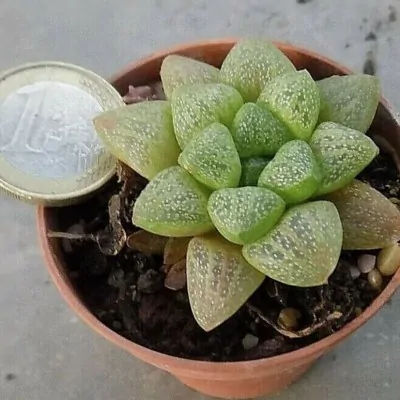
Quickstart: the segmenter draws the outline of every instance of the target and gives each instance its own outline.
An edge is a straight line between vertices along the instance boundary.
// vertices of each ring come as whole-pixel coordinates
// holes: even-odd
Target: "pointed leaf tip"
[[[218,122],[230,128],[237,111],[243,106],[243,100],[238,92],[233,88],[223,84],[213,84],[201,84],[187,85],[179,87],[173,93],[171,102],[173,121],[176,137],[182,150],[190,140],[207,127],[214,122]]]
[[[208,83],[215,83],[219,81],[219,69],[204,62],[183,56],[174,54],[170,54],[164,59],[160,71],[160,75],[166,97],[171,98],[173,91],[178,87],[195,84]]]
[[[325,284],[336,267],[341,252],[342,238],[342,228],[338,212],[333,204],[327,201],[317,201],[295,206],[288,210],[277,225],[264,237],[255,243],[244,246],[242,251],[245,258],[250,264],[269,277],[285,284],[300,287],[311,287]]]
[[[222,82],[236,88],[242,96],[245,102],[256,101],[262,90],[276,77],[286,72],[295,71],[295,67],[285,55],[272,43],[263,39],[253,38],[240,40],[228,54],[221,67],[220,78]]]
[[[241,175],[241,162],[231,135],[229,131],[224,125],[217,123],[213,123],[193,138],[186,146],[180,155],[178,160],[179,164],[183,167],[195,178],[201,183],[214,190],[224,188],[237,187],[239,183]]]
[[[378,249],[390,246],[400,240],[400,212],[396,205],[395,205],[383,195],[369,185],[357,180],[355,180],[347,186],[325,196],[325,198],[335,204],[339,212],[343,228],[343,250],[367,250]]]
[[[189,300],[194,317],[203,330],[210,331],[217,327],[236,313],[263,282],[266,277],[246,262],[241,253],[241,248],[227,241],[219,235],[215,233],[204,236],[193,238],[189,244],[187,256],[187,281]]]
[[[329,121],[338,123],[361,132],[366,133],[370,126],[374,118],[379,103],[380,95],[380,86],[379,79],[374,76],[363,74],[355,74],[346,76],[334,76],[321,80],[317,82],[321,99],[321,109],[319,119],[320,123]]]
[[[253,103],[245,103],[237,113],[233,122],[231,132],[234,141],[240,157],[245,158],[257,156],[270,156],[275,154],[282,145],[291,139],[291,135],[285,126],[270,113],[267,109],[260,107]]]
[[[244,187],[232,189],[224,189],[214,192],[210,197],[208,205],[208,211],[213,222],[218,231],[228,240],[237,244],[245,244],[254,242],[267,233],[276,224],[283,213],[285,208],[285,202],[275,193],[267,189],[255,187]]]
[[[262,172],[258,181],[258,186],[264,187],[270,189],[279,195],[289,204],[296,204],[304,201],[313,195],[317,190],[322,178],[321,172],[318,164],[310,147],[306,142],[298,140],[293,140],[283,145],[272,160],[268,164]]]
[[[307,141],[311,136],[314,129],[317,123],[320,110],[320,100],[318,88],[310,74],[305,70],[286,73],[276,78],[270,83],[266,87],[261,93],[256,103],[264,106],[283,123],[285,124],[295,138]]]
[[[130,167],[142,176],[149,180],[164,169],[177,164],[178,157],[180,150],[176,140],[173,128],[170,104],[165,101],[153,101],[134,104],[107,111],[94,118],[94,125],[97,133],[107,149],[118,159]]]
[[[338,189],[350,183],[379,153],[379,149],[371,138],[362,133],[332,122],[327,122],[319,125],[315,131],[310,141],[310,145],[320,165],[323,177],[322,184],[318,190],[317,195],[322,195]]]
[[[179,166],[171,167],[159,173],[145,188],[136,200],[133,210],[133,216],[132,220],[133,224],[152,233],[164,236],[172,236],[176,237],[193,236],[214,230],[214,227],[208,214],[207,207],[210,191],[195,180],[189,173]]]

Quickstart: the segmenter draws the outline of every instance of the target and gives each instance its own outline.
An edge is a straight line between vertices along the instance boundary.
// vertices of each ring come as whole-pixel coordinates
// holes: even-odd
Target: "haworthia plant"
[[[253,103],[245,103],[236,115],[231,130],[234,141],[240,157],[245,158],[257,156],[271,156],[275,154],[282,145],[291,139],[291,135],[285,125],[273,116],[267,109],[260,107]]]
[[[262,39],[256,39],[250,38],[239,41],[228,54],[221,67],[220,77],[222,82],[228,85],[235,87],[241,94],[245,102],[256,101],[261,92],[273,79],[282,74],[288,72],[295,71],[295,67],[285,55],[270,42]]]
[[[219,70],[215,67],[201,61],[195,60],[191,58],[178,55],[171,54],[164,59],[160,70],[160,75],[166,97],[171,98],[173,91],[178,87],[186,85],[205,83],[215,83],[219,81]]]
[[[327,122],[319,125],[312,137],[310,141],[310,145],[321,167],[323,176],[322,184],[318,190],[317,195],[325,194],[341,188],[351,182],[379,153],[379,149],[373,141],[369,137],[362,133],[332,122]]]
[[[170,237],[164,248],[164,261],[168,265],[184,262],[186,249],[187,283],[191,308],[198,323],[206,331],[214,329],[235,313],[261,284],[265,276],[288,285],[306,287],[326,284],[336,266],[342,249],[366,250],[387,247],[400,240],[400,212],[390,201],[369,186],[353,179],[378,155],[378,147],[365,133],[373,120],[379,99],[379,86],[376,78],[358,74],[347,77],[331,77],[316,83],[306,70],[297,71],[288,58],[270,42],[260,39],[246,39],[238,42],[224,60],[220,71],[213,66],[178,55],[167,56],[163,61],[160,73],[168,101],[146,102],[103,113],[94,120],[96,130],[107,148],[118,158],[150,181],[134,203],[132,223],[151,234]]]
[[[241,160],[242,172],[239,184],[239,186],[256,186],[260,175],[263,170],[270,160],[270,159],[263,157],[252,157],[250,158]]]
[[[300,71],[292,72],[280,76],[272,81],[261,93],[257,101],[257,104],[264,106],[287,126],[296,139],[307,140],[311,137],[313,131],[317,123],[320,110],[320,100],[318,88],[311,76],[305,69]]]
[[[280,221],[267,235],[256,242],[243,247],[243,254],[246,260],[257,269],[271,278],[285,284],[301,287],[319,286],[327,283],[329,277],[335,269],[340,255],[342,244],[342,228],[339,214],[333,203],[326,201],[317,201],[291,207],[284,215]]]
[[[400,212],[396,205],[395,205],[383,195],[368,184],[354,179],[351,184],[341,189],[327,195],[325,198],[334,203],[338,210],[342,222],[343,230],[343,249],[348,250],[365,250],[378,249],[390,246],[400,240]]]
[[[269,162],[260,175],[258,182],[258,186],[268,188],[278,194],[289,204],[296,204],[304,201],[313,195],[317,190],[322,178],[321,172],[318,164],[310,147],[306,142],[298,140],[294,140],[287,143],[281,147],[273,159]]]
[[[241,247],[227,241],[217,234],[195,237],[189,244],[187,256],[187,283],[189,299],[194,318],[205,331],[210,331],[218,326],[234,314],[255,291],[265,279],[265,275],[259,272],[246,262],[241,253]]]
[[[137,199],[134,206],[132,220],[133,224],[152,233],[164,236],[172,236],[176,237],[189,236],[193,236],[211,231],[215,228],[214,227],[207,211],[207,207],[210,191],[194,179],[189,173],[179,166],[175,166],[162,171],[146,186]]]
[[[196,84],[178,87],[174,92],[171,99],[173,122],[176,138],[182,150],[191,139],[212,123],[217,122],[221,123],[226,126],[230,127],[237,112],[243,104],[242,96],[233,88],[222,84]]]
[[[194,177],[200,182],[212,189],[217,189],[233,187],[237,187],[239,183],[241,175],[241,162],[231,135],[228,129],[223,125],[219,123],[213,123],[193,138],[186,146],[180,155],[178,160],[179,164],[187,170]]]
[[[94,119],[94,125],[97,133],[107,148],[113,155],[147,179],[151,179],[158,173],[164,169],[177,164],[178,155],[180,150],[175,137],[172,122],[170,104],[165,101],[153,101],[135,104],[114,109],[101,114]],[[162,157],[158,156],[162,153]]]
[[[317,84],[320,92],[321,104],[321,109],[319,119],[320,123],[329,121],[338,123],[350,128],[366,133],[372,122],[377,109],[380,97],[380,84],[378,78],[374,76],[363,74],[356,74],[345,76],[334,76],[318,81]]]
[[[209,214],[215,226],[223,237],[236,244],[246,244],[254,242],[269,231],[277,222],[283,214],[285,207],[285,203],[280,196],[267,189],[255,187],[240,187],[242,188],[226,189],[219,190],[211,194],[208,204],[208,208]]]

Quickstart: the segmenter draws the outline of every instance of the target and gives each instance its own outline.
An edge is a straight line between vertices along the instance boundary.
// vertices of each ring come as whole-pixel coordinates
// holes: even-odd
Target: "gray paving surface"
[[[33,60],[52,59],[77,63],[92,69],[106,77],[130,61],[171,44],[203,38],[248,35],[261,35],[302,45],[321,52],[357,70],[362,70],[367,51],[373,50],[377,61],[377,72],[387,96],[400,111],[400,0],[313,0],[306,4],[297,4],[296,0],[157,0],[84,0],[0,0],[0,69]],[[168,375],[144,364],[99,338],[74,316],[61,299],[46,273],[36,242],[34,208],[0,196],[0,400],[134,400],[202,400],[206,398],[182,386]],[[277,400],[377,400],[398,400],[400,396],[400,293],[374,320],[317,365],[302,381],[272,399]],[[373,42],[363,40],[371,30],[375,30],[378,40]],[[391,22],[389,16],[398,10],[399,20]]]

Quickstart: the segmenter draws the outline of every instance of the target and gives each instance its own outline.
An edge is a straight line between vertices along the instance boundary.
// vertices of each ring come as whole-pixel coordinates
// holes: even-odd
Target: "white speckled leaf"
[[[322,183],[318,190],[317,195],[325,194],[341,188],[351,182],[379,153],[379,149],[373,141],[369,137],[362,133],[332,122],[326,122],[319,125],[315,131],[309,143],[320,165],[323,177]]]
[[[245,258],[250,264],[269,277],[285,284],[300,287],[311,287],[325,284],[337,265],[341,251],[342,241],[342,228],[338,212],[334,204],[327,201],[317,201],[295,206],[288,210],[277,225],[264,237],[255,243],[244,246],[242,251]]]
[[[320,109],[320,100],[318,88],[316,84],[310,75],[306,70],[302,70],[285,74],[278,77],[274,80],[263,90],[258,99],[257,104],[263,105],[267,108],[288,127],[296,139],[307,140],[311,137],[313,131],[317,123]]]
[[[321,171],[310,147],[306,142],[298,140],[293,140],[283,145],[274,157],[263,170],[258,181],[258,186],[268,188],[278,194],[289,204],[293,204],[302,202],[312,196],[317,190],[322,178]]]
[[[214,190],[218,189],[238,186],[241,175],[241,163],[231,135],[228,129],[223,124],[215,123],[209,126],[190,141],[180,155],[178,159],[179,164],[201,183]]]
[[[241,178],[240,179],[239,186],[243,187],[244,186],[257,186],[258,180],[261,173],[270,160],[270,159],[262,157],[254,157],[250,158],[241,160],[242,170]]]
[[[137,199],[134,206],[132,220],[133,224],[152,233],[164,236],[172,236],[176,237],[193,236],[215,230],[207,211],[207,207],[210,191],[195,180],[189,173],[179,166],[173,166],[161,172],[146,186]]]
[[[266,277],[246,262],[241,253],[241,247],[228,242],[218,234],[211,234],[206,236],[193,238],[189,244],[187,256],[187,283],[189,299],[193,315],[200,327],[206,331],[211,331],[235,314],[263,282]]]
[[[400,212],[396,205],[395,205],[383,195],[369,185],[355,179],[350,185],[329,194],[325,198],[335,204],[337,208],[342,222],[343,230],[343,249],[348,250],[369,250],[387,247],[400,240]]]
[[[226,189],[219,190],[211,194],[208,204],[208,208],[209,214],[217,230],[228,240],[237,244],[246,244],[254,242],[267,233],[278,221],[282,215],[285,209],[285,203],[280,196],[267,189],[256,187],[240,187],[242,188]]]
[[[347,76],[333,76],[317,82],[320,92],[321,106],[319,122],[324,122],[329,121],[339,123],[350,128],[366,133],[372,122],[377,109],[380,97],[380,86],[379,79],[374,76],[363,74],[356,74]]]
[[[164,169],[177,164],[178,157],[180,150],[175,137],[172,123],[171,110],[169,102],[163,101],[151,101],[138,103],[104,112],[94,119],[94,125],[97,133],[108,150],[117,158],[129,166],[138,173],[149,180]]]
[[[190,140],[208,126],[214,122],[218,122],[230,128],[237,111],[243,106],[243,100],[240,95],[234,88],[221,84],[196,84],[178,87],[174,92],[172,96],[172,111],[173,121],[176,137],[179,144],[182,150]]]
[[[185,85],[218,82],[219,80],[219,69],[211,65],[188,57],[177,55],[168,55],[163,61],[160,71],[160,75],[166,97],[171,98],[173,91],[178,87]]]
[[[231,129],[232,135],[234,141],[240,157],[246,158],[256,156],[270,156],[275,154],[280,147],[292,138],[286,126],[273,116],[267,109],[260,107],[253,103],[245,103],[236,115]]]
[[[255,101],[261,92],[272,79],[286,72],[295,71],[295,67],[285,55],[270,42],[262,39],[251,38],[239,41],[232,49],[225,59],[221,67],[220,77],[222,82],[226,84],[234,87],[239,91],[246,102]]]

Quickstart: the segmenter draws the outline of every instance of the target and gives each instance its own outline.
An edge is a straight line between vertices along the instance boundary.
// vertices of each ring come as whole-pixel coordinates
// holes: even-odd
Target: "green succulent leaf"
[[[319,122],[325,122],[329,121],[338,123],[361,132],[366,133],[372,122],[378,106],[380,97],[380,85],[377,77],[365,74],[355,74],[346,76],[333,76],[317,82],[320,93],[321,103]]]
[[[260,107],[253,103],[245,103],[236,115],[231,129],[232,135],[234,141],[240,157],[246,158],[256,156],[270,156],[275,154],[280,147],[291,139],[291,135],[287,128],[266,109]]]
[[[332,122],[327,122],[319,125],[315,131],[309,143],[320,165],[323,176],[322,184],[319,188],[317,195],[325,194],[338,189],[350,183],[379,153],[379,149],[373,141],[369,137],[362,133]]]
[[[242,170],[241,178],[240,179],[239,186],[257,186],[258,180],[261,173],[270,160],[270,159],[262,157],[254,157],[250,158],[241,160]]]
[[[283,145],[272,160],[267,165],[262,172],[258,181],[258,186],[267,188],[273,191],[282,197],[286,203],[291,204],[299,203],[304,201],[313,195],[317,190],[321,182],[322,177],[320,169],[312,151],[310,147],[306,142],[298,140],[293,140]]]
[[[342,230],[340,218],[335,206],[329,201],[317,201],[295,206],[286,212],[280,221],[267,235],[256,242],[243,247],[243,255],[248,262],[264,274],[275,280],[285,284],[300,287],[310,287],[326,284],[329,277],[336,267],[341,252],[342,240]]]
[[[164,59],[160,70],[161,79],[166,97],[171,98],[173,91],[178,87],[186,85],[206,83],[215,83],[219,81],[219,69],[204,62],[183,56],[179,55],[171,54]]]
[[[134,206],[132,220],[133,224],[149,232],[163,236],[172,236],[176,237],[193,236],[215,230],[207,211],[207,207],[210,191],[197,182],[189,173],[179,166],[174,166],[162,171],[146,186],[137,199]]]
[[[246,262],[241,253],[241,247],[230,243],[217,234],[210,234],[203,237],[194,237],[189,244],[187,256],[187,283],[189,299],[193,315],[202,329],[206,331],[211,331],[235,314],[263,282],[266,277]]]
[[[348,250],[367,250],[378,249],[390,246],[400,240],[400,212],[396,205],[395,205],[383,195],[369,185],[358,180],[354,180],[347,186],[329,194],[325,198],[334,203],[338,210],[342,222],[343,230],[343,249]]]
[[[178,87],[173,93],[171,102],[173,121],[176,137],[179,144],[182,150],[190,140],[212,123],[218,122],[230,128],[237,111],[243,106],[243,100],[237,90],[224,84],[195,84]]]
[[[220,76],[221,81],[226,84],[235,87],[241,94],[245,102],[256,101],[259,95],[266,85],[276,77],[287,72],[295,71],[295,67],[285,55],[276,47],[271,42],[261,39],[256,39],[252,38],[239,41],[231,50],[225,59],[221,67]]]
[[[285,207],[285,203],[280,196],[267,189],[256,187],[240,187],[242,188],[225,189],[219,190],[211,194],[208,204],[208,212],[215,226],[222,236],[233,243],[240,244],[246,244],[254,242],[267,233],[278,222],[284,211]]]
[[[174,135],[170,104],[165,101],[153,101],[134,104],[107,111],[101,114],[94,119],[95,130],[107,149],[117,158],[133,169],[139,174],[149,180],[165,168],[176,165],[180,150]]]
[[[258,99],[257,104],[263,105],[289,128],[295,139],[308,140],[311,136],[313,131],[317,123],[320,110],[320,100],[318,88],[310,74],[305,70],[291,72],[280,76],[274,79],[261,93]]]
[[[223,125],[219,123],[213,123],[192,139],[186,146],[180,155],[178,160],[179,164],[201,183],[214,190],[218,189],[238,186],[241,175],[241,162],[231,135],[228,129]]]

